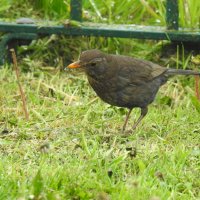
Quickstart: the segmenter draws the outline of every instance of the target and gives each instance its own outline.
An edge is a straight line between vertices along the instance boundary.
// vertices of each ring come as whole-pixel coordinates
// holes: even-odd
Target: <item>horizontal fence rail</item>
[[[197,30],[182,29],[176,30],[170,30],[164,27],[152,26],[128,25],[109,25],[103,24],[83,23],[78,27],[66,27],[62,25],[54,26],[40,26],[33,24],[26,24],[4,23],[0,23],[0,32],[13,33],[17,34],[24,33],[32,33],[40,35],[63,34],[73,36],[92,36],[113,37],[128,38],[151,39],[160,40],[183,41],[191,41],[191,38],[193,42],[200,41],[200,32]]]

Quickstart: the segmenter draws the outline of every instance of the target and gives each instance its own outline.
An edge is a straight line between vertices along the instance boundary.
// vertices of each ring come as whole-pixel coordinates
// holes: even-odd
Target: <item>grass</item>
[[[128,0],[109,0],[105,1],[99,0],[89,0],[87,1],[83,1],[83,17],[84,21],[100,22],[107,23],[113,23],[124,24],[125,21],[127,25],[128,24],[133,24],[166,26],[165,17],[165,6],[166,0],[157,0],[159,1],[151,0]],[[70,11],[70,0],[50,0],[52,1],[44,0],[37,0],[33,1],[29,0],[18,0],[17,2],[10,0],[1,0],[0,5],[0,19],[4,21],[18,18],[23,17],[30,17],[34,19],[53,20],[58,21],[58,19],[62,21],[69,17]],[[182,27],[196,28],[196,29],[200,27],[200,2],[196,0],[179,0],[179,25]]]
[[[149,113],[142,123],[132,135],[125,137],[120,132],[126,113],[125,109],[110,106],[99,100],[88,85],[86,78],[82,75],[76,76],[69,72],[63,73],[56,71],[41,71],[37,69],[27,73],[21,73],[21,81],[27,97],[30,120],[26,121],[23,114],[15,74],[11,69],[5,67],[0,70],[0,99],[1,103],[0,126],[0,138],[1,152],[0,171],[1,175],[0,184],[0,199],[102,199],[156,199],[196,199],[200,198],[199,189],[199,160],[200,150],[198,146],[200,137],[199,113],[192,104],[190,97],[194,93],[190,86],[194,83],[190,79],[190,85],[186,87],[182,86],[181,82],[183,78],[173,79],[166,85],[162,87],[156,101],[150,106]],[[139,113],[137,109],[132,116],[128,126],[129,130]]]
[[[73,38],[53,35],[33,42],[28,46],[23,46],[18,49],[18,59],[21,70],[20,80],[26,94],[30,120],[26,121],[23,112],[16,77],[10,65],[5,64],[0,70],[0,182],[0,199],[35,200],[55,200],[68,199],[127,200],[131,199],[142,200],[180,200],[200,199],[199,163],[200,153],[199,143],[200,139],[200,125],[199,121],[200,105],[194,94],[194,77],[175,77],[162,87],[155,101],[149,108],[149,112],[135,132],[126,137],[120,133],[127,110],[109,105],[101,101],[95,94],[89,86],[85,76],[75,71],[62,71],[63,66],[76,59],[81,51],[86,49],[99,48],[108,53],[123,54],[147,59],[166,66],[181,68],[193,68],[190,62],[192,53],[181,45],[174,47],[165,42],[108,38]],[[84,19],[90,21],[112,23],[129,23],[165,25],[164,15],[165,17],[164,1],[132,1],[117,0],[113,1],[88,0],[84,2]],[[60,6],[64,1],[36,1],[21,0],[17,1],[1,1],[0,17],[6,20],[12,20],[19,17],[28,17],[57,20],[68,17],[69,11],[69,1],[64,2],[66,6]],[[199,2],[195,1],[180,1],[180,25],[192,28],[199,26]],[[135,109],[132,113],[127,129],[129,129],[139,115],[139,110]],[[35,1],[35,9],[31,6]]]

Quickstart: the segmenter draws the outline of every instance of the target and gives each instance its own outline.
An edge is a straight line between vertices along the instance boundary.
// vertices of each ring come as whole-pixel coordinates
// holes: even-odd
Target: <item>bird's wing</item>
[[[118,66],[119,72],[119,76],[124,77],[129,77],[127,78],[131,81],[140,83],[141,82],[147,82],[159,76],[164,73],[167,69],[149,61],[147,61],[140,59],[133,58],[125,56],[117,56],[113,59],[115,59],[116,63]]]

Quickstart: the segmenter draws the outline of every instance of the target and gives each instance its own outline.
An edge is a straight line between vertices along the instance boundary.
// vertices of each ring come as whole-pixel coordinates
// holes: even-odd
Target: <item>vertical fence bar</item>
[[[70,17],[72,20],[81,21],[82,21],[82,0],[71,0],[70,3],[70,9],[71,7],[70,13]]]
[[[166,17],[167,29],[173,29],[178,30],[179,26],[178,21],[179,14],[178,5],[178,0],[166,0]]]

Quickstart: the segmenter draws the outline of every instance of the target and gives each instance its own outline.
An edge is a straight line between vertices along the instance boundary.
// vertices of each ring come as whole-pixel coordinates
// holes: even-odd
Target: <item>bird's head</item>
[[[98,77],[100,78],[104,73],[106,69],[107,65],[107,58],[106,54],[98,50],[89,50],[82,52],[78,61],[74,62],[67,66],[67,68],[80,68],[84,70],[88,76],[95,77],[93,78]]]

